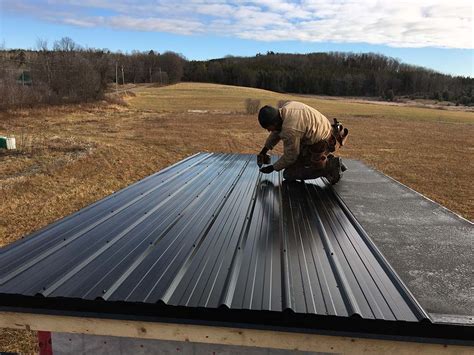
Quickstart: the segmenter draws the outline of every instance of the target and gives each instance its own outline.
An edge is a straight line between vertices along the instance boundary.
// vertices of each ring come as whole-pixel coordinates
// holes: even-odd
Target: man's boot
[[[335,184],[341,179],[343,172],[343,171],[347,170],[346,166],[342,163],[342,159],[338,157],[336,157],[331,154],[327,156],[327,159],[325,177],[326,177],[330,184],[334,185]]]

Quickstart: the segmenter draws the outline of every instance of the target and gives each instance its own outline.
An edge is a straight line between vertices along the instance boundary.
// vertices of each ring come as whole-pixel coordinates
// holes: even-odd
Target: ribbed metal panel
[[[0,250],[0,295],[17,295],[154,304],[161,301],[165,304],[190,307],[217,308],[224,305],[231,309],[282,311],[288,308],[297,313],[347,317],[355,314],[365,319],[419,321],[427,316],[411,295],[330,186],[320,179],[299,183],[286,183],[278,173],[263,175],[258,172],[254,156],[246,155],[201,153],[182,161],[45,228],[31,236]]]

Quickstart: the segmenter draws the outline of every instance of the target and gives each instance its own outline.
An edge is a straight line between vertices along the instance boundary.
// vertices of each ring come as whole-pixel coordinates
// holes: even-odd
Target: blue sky
[[[7,48],[35,48],[38,39],[47,40],[50,46],[58,39],[67,36],[84,47],[109,49],[114,51],[153,50],[160,52],[171,50],[182,54],[189,59],[209,59],[232,55],[250,56],[269,51],[292,53],[304,53],[325,51],[368,52],[379,53],[400,59],[404,62],[427,67],[444,73],[474,77],[473,8],[471,1],[459,0],[401,0],[397,1],[375,0],[264,0],[256,1],[234,0],[165,0],[143,1],[121,0],[112,1],[102,0],[0,0],[0,42]]]

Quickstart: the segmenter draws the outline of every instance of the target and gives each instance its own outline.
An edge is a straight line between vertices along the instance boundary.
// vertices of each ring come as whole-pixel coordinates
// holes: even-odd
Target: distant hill
[[[396,59],[373,53],[356,54],[335,52],[331,53],[291,54],[269,52],[252,57],[229,57],[206,61],[190,61],[186,63],[183,80],[190,81],[219,83],[260,88],[279,92],[343,96],[374,96],[392,100],[397,96],[410,96],[414,98],[425,98],[450,101],[466,105],[474,104],[474,79],[470,78],[445,75],[425,68],[405,64]]]

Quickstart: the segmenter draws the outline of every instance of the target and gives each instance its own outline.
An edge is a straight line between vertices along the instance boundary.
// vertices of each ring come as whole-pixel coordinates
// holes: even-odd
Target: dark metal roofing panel
[[[145,304],[157,304],[214,309],[224,306],[232,310],[270,311],[281,312],[287,309],[299,314],[331,315],[342,317],[357,315],[365,319],[417,321],[428,317],[399,279],[333,189],[321,179],[298,183],[286,183],[279,172],[263,176],[257,169],[254,156],[248,155],[201,153],[184,160],[45,228],[30,236],[0,250],[0,295],[88,300],[102,302],[118,301]]]

